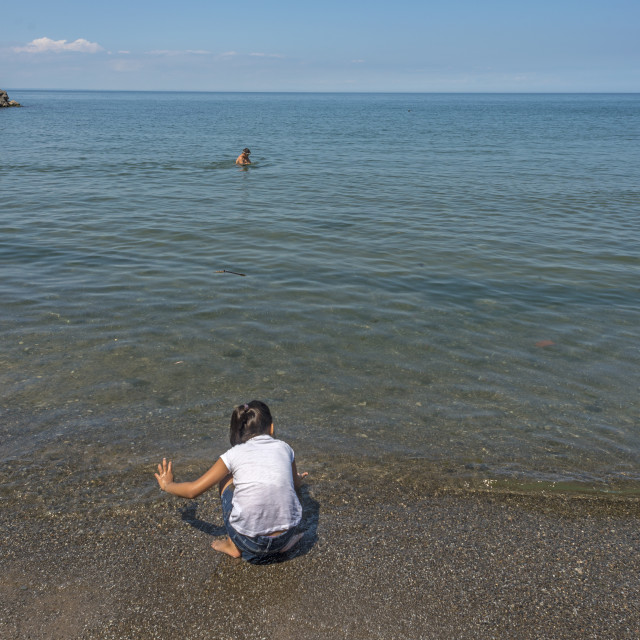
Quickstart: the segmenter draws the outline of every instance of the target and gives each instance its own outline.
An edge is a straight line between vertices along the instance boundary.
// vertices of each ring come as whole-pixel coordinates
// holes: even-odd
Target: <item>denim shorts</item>
[[[223,492],[221,497],[223,516],[226,530],[229,537],[240,551],[244,560],[254,564],[268,563],[283,558],[284,553],[294,546],[301,536],[298,527],[294,527],[277,536],[270,536],[262,535],[251,537],[240,533],[233,528],[229,521],[232,509],[232,502],[234,487],[231,483]]]

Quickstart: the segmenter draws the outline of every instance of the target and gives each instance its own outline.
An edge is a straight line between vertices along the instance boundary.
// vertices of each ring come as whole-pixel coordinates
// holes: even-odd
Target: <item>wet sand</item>
[[[347,459],[335,476],[320,462],[307,466],[312,473],[303,494],[306,532],[299,554],[276,565],[254,566],[211,551],[210,542],[222,531],[217,496],[210,493],[191,503],[159,493],[138,504],[78,501],[78,508],[52,509],[56,497],[2,494],[1,536],[0,636],[4,639],[118,639],[177,638],[187,640],[301,639],[542,638],[640,638],[640,500],[627,499],[487,493],[442,487],[408,470],[404,478],[385,474],[384,467],[350,468]]]

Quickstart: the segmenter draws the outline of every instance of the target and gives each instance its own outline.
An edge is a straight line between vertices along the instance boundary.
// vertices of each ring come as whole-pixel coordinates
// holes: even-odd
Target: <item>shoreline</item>
[[[333,475],[316,467],[303,493],[306,532],[299,555],[276,565],[254,566],[211,551],[212,536],[222,533],[218,497],[212,493],[187,502],[158,493],[141,504],[96,503],[95,508],[52,510],[45,504],[10,498],[0,513],[2,567],[0,635],[7,638],[64,639],[229,638],[335,639],[502,638],[638,638],[640,634],[640,498],[631,498],[477,492],[438,488],[420,478],[373,477],[344,470]]]

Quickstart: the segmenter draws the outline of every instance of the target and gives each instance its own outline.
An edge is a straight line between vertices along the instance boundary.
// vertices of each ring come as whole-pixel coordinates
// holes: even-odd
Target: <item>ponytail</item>
[[[268,434],[272,423],[272,419],[270,411],[267,405],[260,401],[254,400],[249,403],[246,403],[235,408],[231,416],[230,433],[230,442],[232,446],[243,443],[257,435]]]

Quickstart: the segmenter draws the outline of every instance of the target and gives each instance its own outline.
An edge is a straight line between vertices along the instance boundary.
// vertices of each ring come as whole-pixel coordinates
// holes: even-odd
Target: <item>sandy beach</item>
[[[222,533],[217,497],[213,492],[192,503],[158,493],[136,505],[96,499],[103,489],[98,481],[91,492],[72,485],[66,489],[77,494],[76,507],[55,508],[56,496],[32,492],[3,492],[0,553],[2,564],[0,637],[7,639],[149,639],[153,638],[208,639],[282,639],[577,638],[640,638],[640,501],[635,497],[626,498],[485,492],[445,487],[408,467],[403,477],[394,476],[384,464],[363,467],[345,458],[333,471],[319,459],[306,464],[311,474],[303,495],[306,534],[296,555],[277,565],[255,566],[217,554],[209,548],[214,536]],[[141,469],[137,480],[143,485],[154,479]]]

